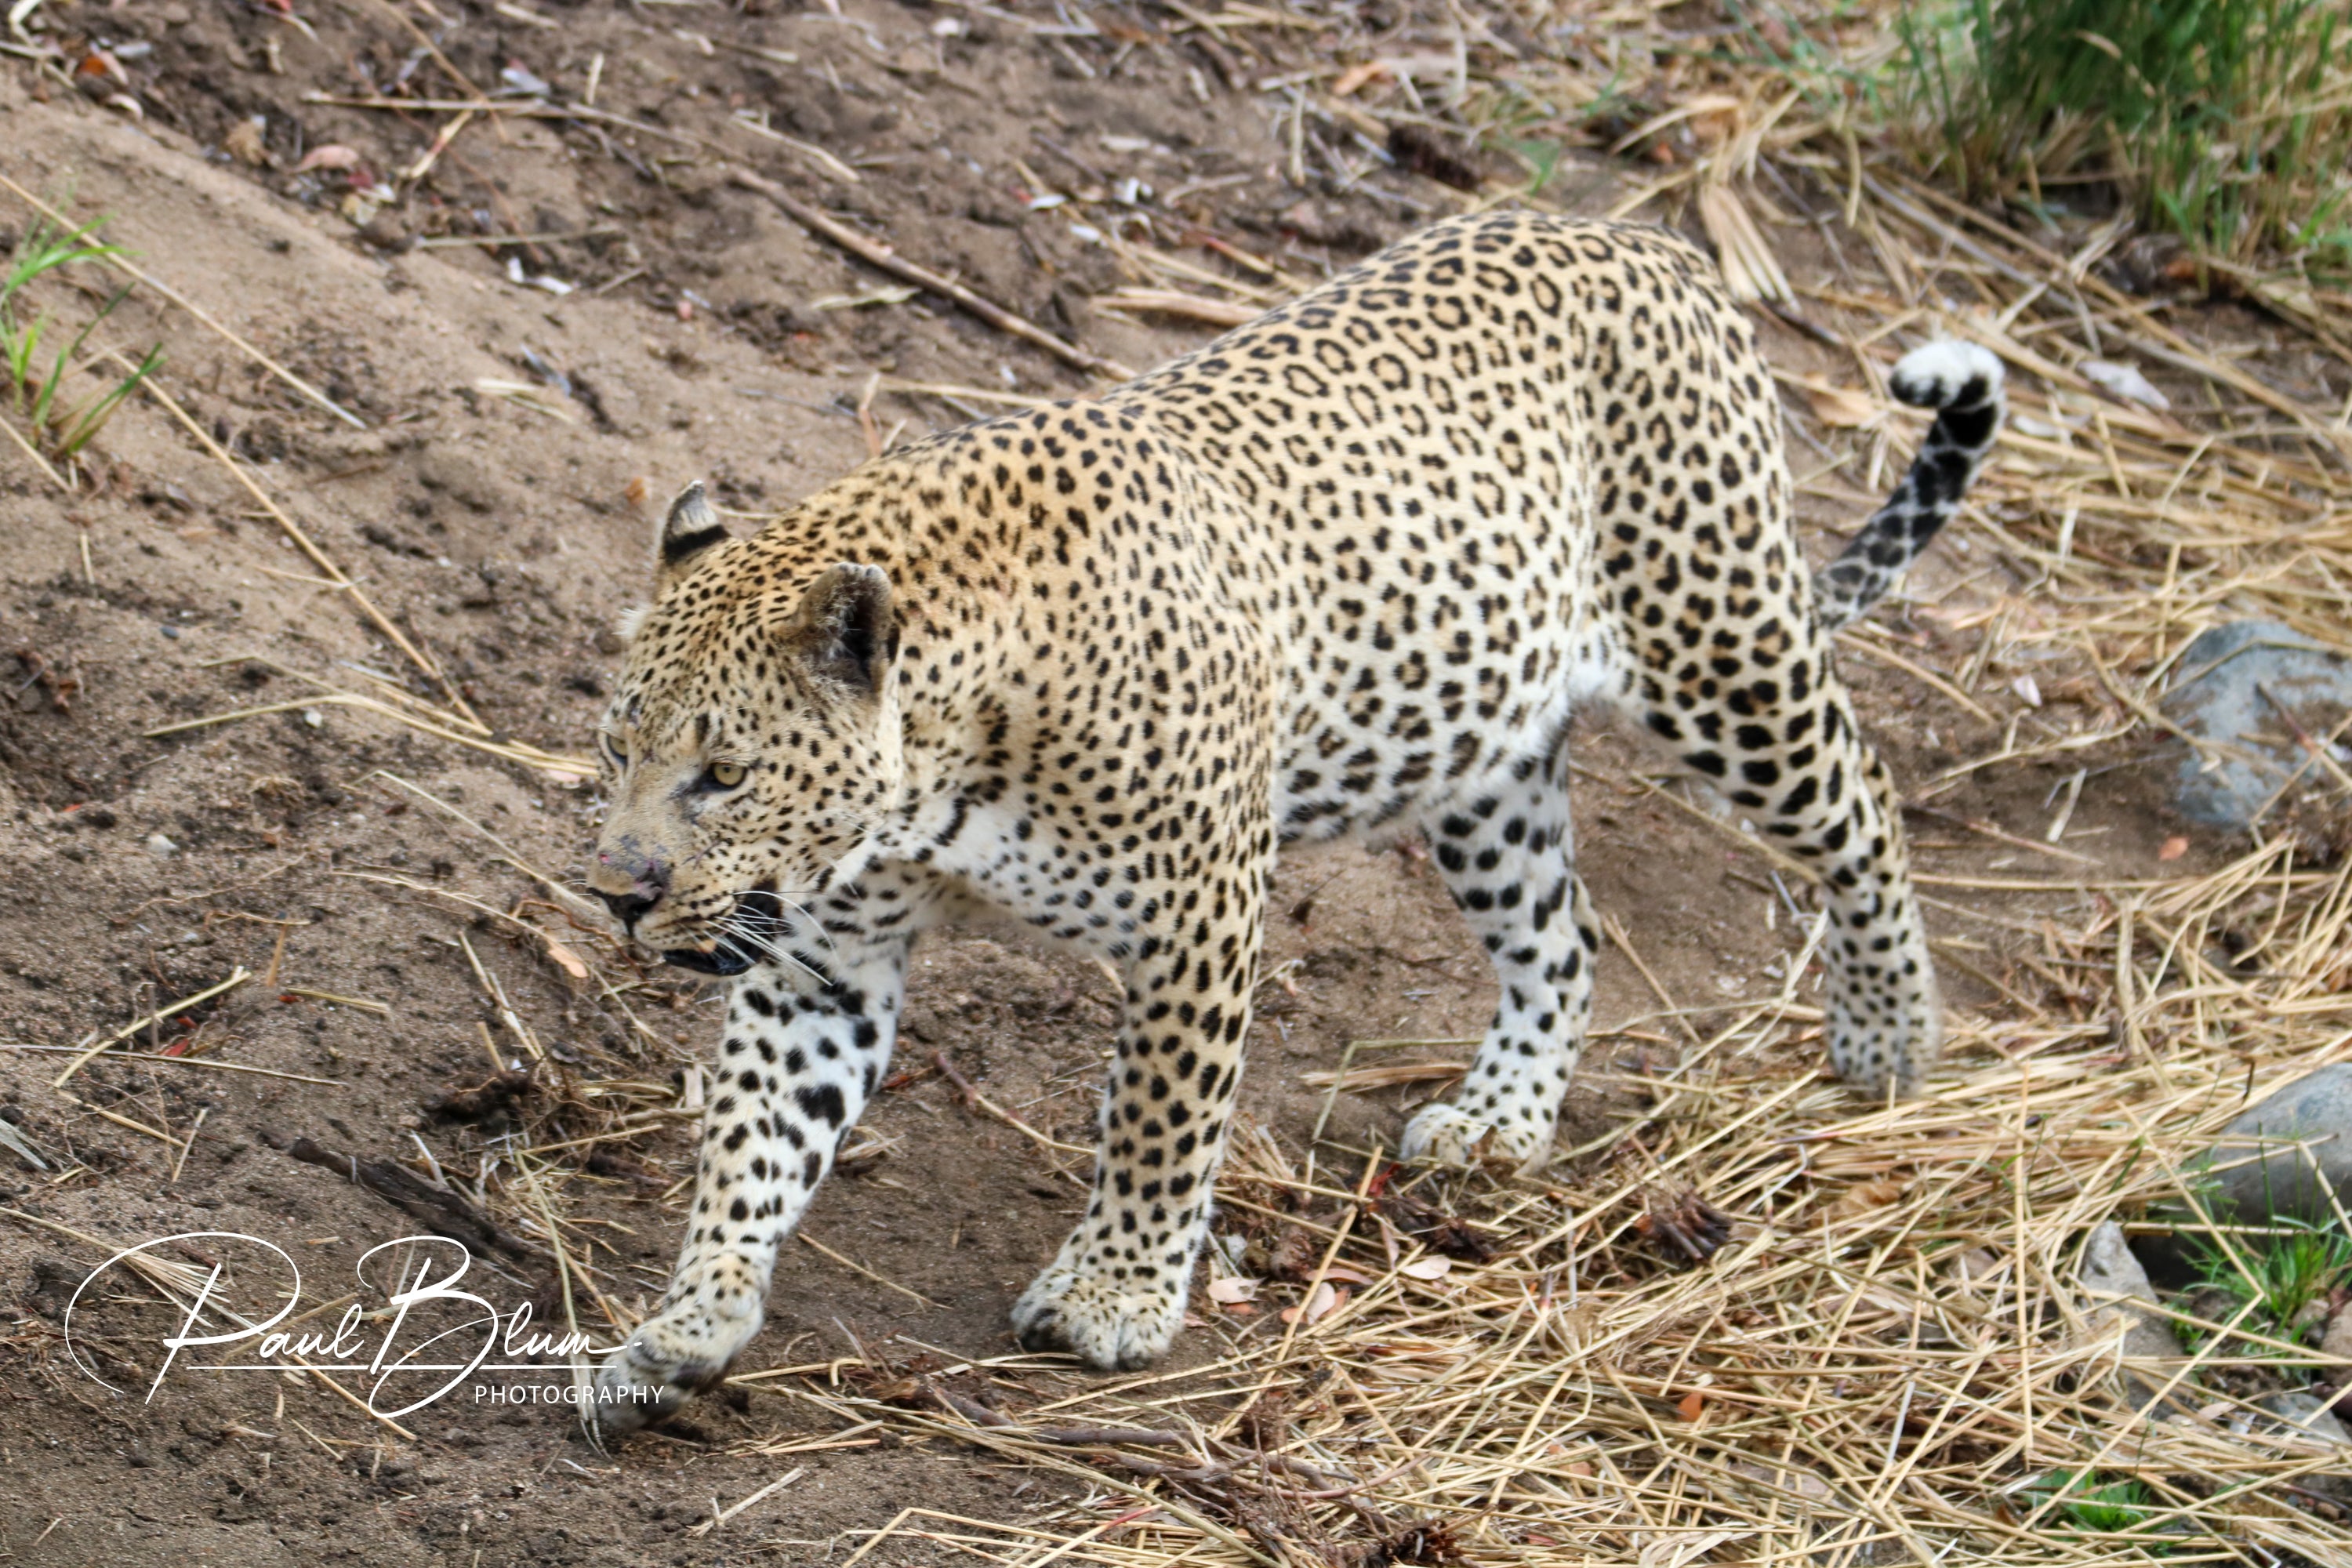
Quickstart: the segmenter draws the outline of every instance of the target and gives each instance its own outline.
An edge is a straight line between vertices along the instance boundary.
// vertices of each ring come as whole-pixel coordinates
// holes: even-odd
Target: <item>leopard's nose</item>
[[[599,850],[590,880],[593,889],[626,930],[630,930],[662,900],[670,885],[670,868],[665,857],[642,854],[635,844],[625,840],[609,848]],[[608,881],[626,883],[620,892],[596,884]]]

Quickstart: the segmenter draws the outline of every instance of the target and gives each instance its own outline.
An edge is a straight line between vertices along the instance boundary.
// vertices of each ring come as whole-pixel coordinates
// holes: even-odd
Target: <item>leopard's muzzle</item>
[[[659,955],[665,963],[697,973],[726,977],[740,974],[765,959],[772,959],[785,937],[781,901],[772,891],[757,889],[739,896],[730,912],[714,922],[708,944],[662,950]]]

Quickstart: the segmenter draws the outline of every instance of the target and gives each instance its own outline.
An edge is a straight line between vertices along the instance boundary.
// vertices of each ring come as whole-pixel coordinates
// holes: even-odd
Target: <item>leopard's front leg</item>
[[[1169,934],[1140,937],[1126,965],[1123,1017],[1104,1101],[1092,1196],[1086,1215],[1012,1312],[1020,1342],[1030,1350],[1066,1349],[1100,1369],[1134,1369],[1164,1353],[1182,1323],[1192,1268],[1203,1237],[1240,1071],[1261,931],[1262,866],[1247,861],[1220,869],[1207,886],[1174,889],[1168,901],[1192,918],[1169,921]]]
[[[625,1431],[668,1414],[718,1381],[762,1325],[764,1301],[780,1244],[794,1227],[888,1066],[903,991],[907,938],[872,941],[836,929],[830,942],[804,941],[800,952],[831,977],[824,983],[783,963],[757,966],[737,983],[728,1003],[725,1037],[703,1124],[692,1221],[661,1309],[635,1331],[599,1373],[598,1423],[608,1432]]]

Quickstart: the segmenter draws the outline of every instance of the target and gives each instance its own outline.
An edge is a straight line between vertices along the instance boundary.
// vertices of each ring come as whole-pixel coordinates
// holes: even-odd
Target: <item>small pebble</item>
[[[163,635],[167,638],[176,639],[182,635],[179,627],[170,625],[165,625],[161,627]]]
[[[159,832],[150,835],[144,841],[144,847],[149,853],[159,858],[167,858],[175,854],[178,847],[175,843],[163,834]]]

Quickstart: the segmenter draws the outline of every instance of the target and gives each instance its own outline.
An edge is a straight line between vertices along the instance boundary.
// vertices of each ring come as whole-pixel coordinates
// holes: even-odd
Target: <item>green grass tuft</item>
[[[2018,1494],[2029,1510],[2041,1513],[2042,1528],[2120,1535],[2143,1531],[2150,1518],[2162,1510],[2146,1485],[2130,1478],[2104,1482],[2095,1471],[2083,1469],[2055,1471],[2032,1479]],[[2170,1555],[2176,1542],[2150,1540],[2139,1549],[2144,1555],[2159,1558]]]
[[[2021,195],[2042,203],[2046,184],[2098,178],[2116,182],[2148,221],[2211,253],[2239,258],[2279,253],[2332,271],[2352,266],[2352,96],[2338,49],[2352,39],[2352,0],[1949,0],[1943,5],[1906,10],[1901,21],[1913,98],[1937,129],[1935,151],[1974,195]]]
[[[35,281],[79,263],[120,255],[120,248],[94,238],[95,224],[68,231],[37,221],[22,236],[0,275],[0,369],[17,411],[30,425],[35,440],[59,457],[72,459],[99,434],[118,405],[162,363],[163,352],[159,344],[128,375],[78,403],[64,402],[60,395],[89,337],[130,292],[128,285],[110,295],[68,342],[44,356],[44,343],[54,344],[62,330],[47,313],[31,307],[27,291]]]
[[[2325,1300],[2331,1290],[2352,1276],[2352,1241],[2339,1228],[2312,1226],[2275,1218],[2273,1235],[2237,1235],[2226,1247],[2207,1237],[2192,1237],[2189,1254],[2200,1277],[2200,1289],[2221,1290],[2236,1304],[2228,1317],[2251,1305],[2243,1327],[2276,1341],[2294,1342],[2297,1319],[2311,1303]],[[2290,1364],[2296,1361],[2291,1352],[2251,1342],[2240,1342],[2238,1350],[2224,1347],[2221,1352],[2278,1358]],[[2185,1345],[2194,1352],[2210,1331],[2181,1324],[2179,1332]]]

